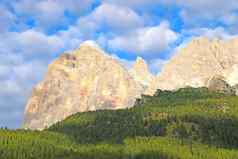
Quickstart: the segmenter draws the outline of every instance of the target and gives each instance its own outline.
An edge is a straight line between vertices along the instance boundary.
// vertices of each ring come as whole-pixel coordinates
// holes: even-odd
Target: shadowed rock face
[[[71,53],[67,53],[62,55],[51,64],[49,66],[45,79],[34,88],[32,92],[32,96],[29,100],[25,111],[24,128],[35,129],[42,129],[51,125],[56,122],[64,119],[70,115],[79,112],[92,111],[102,109],[119,109],[132,107],[136,98],[140,97],[141,91],[143,90],[130,75],[127,70],[116,61],[107,55],[99,48],[88,43],[87,43],[80,46],[80,48]]]
[[[158,77],[156,87],[163,90],[173,90],[184,87],[188,86],[197,87],[207,86],[208,80],[217,75],[223,76],[225,79],[229,76],[229,80],[225,80],[231,85],[235,85],[228,81],[234,81],[237,73],[229,74],[234,71],[229,70],[234,67],[234,65],[238,64],[238,39],[234,39],[226,41],[216,40],[210,40],[206,38],[201,37],[193,40],[184,48],[180,49],[178,52],[162,70]]]

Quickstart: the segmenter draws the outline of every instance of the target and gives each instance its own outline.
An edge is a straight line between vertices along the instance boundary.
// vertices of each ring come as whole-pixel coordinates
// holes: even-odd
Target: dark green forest
[[[9,130],[5,128],[0,130],[0,159],[238,159],[238,97],[210,91],[206,88],[183,88],[174,92],[158,90],[154,96],[144,96],[138,100],[133,108],[122,110],[102,110],[94,112],[88,112],[75,114],[43,131],[17,130]]]

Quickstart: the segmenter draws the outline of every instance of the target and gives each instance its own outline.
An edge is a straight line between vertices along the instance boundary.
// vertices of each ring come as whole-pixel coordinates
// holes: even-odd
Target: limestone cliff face
[[[92,42],[87,42],[81,45],[80,48],[70,53],[66,53],[62,55],[51,64],[49,66],[48,71],[43,81],[38,84],[32,91],[32,96],[29,100],[25,110],[24,127],[31,129],[42,129],[51,125],[77,112],[93,111],[103,109],[120,109],[132,107],[136,98],[139,98],[141,94],[153,95],[157,89],[168,90],[173,90],[187,86],[198,87],[206,86],[216,90],[228,90],[226,83],[232,86],[232,92],[234,88],[238,95],[238,39],[233,39],[228,41],[212,40],[205,38],[198,38],[191,41],[186,47],[181,49],[165,66],[157,77],[153,76],[149,71],[147,64],[142,58],[138,58],[130,71],[128,71],[115,60],[108,55]],[[222,77],[222,80],[214,79],[214,77]]]
[[[207,86],[208,81],[215,76],[219,75],[225,77],[223,78],[228,78],[227,82],[232,85],[233,84],[228,82],[231,82],[238,81],[236,77],[237,77],[235,66],[238,62],[238,39],[234,39],[226,41],[216,40],[210,40],[206,38],[201,37],[193,40],[184,48],[179,51],[162,70],[158,77],[157,82],[157,88],[165,90],[172,90],[188,86],[196,87]]]
[[[64,119],[70,115],[78,112],[91,111],[102,109],[118,109],[127,108],[133,106],[135,99],[139,97],[142,89],[135,81],[124,67],[112,58],[106,54],[98,47],[88,42],[81,45],[80,48],[70,53],[66,53],[62,55],[51,64],[49,66],[48,71],[43,81],[38,84],[34,89],[26,107],[24,122],[24,127],[31,129],[42,129],[51,125],[56,122]]]
[[[233,67],[229,68],[224,71],[225,80],[232,86],[237,85],[238,83],[238,64],[234,64],[236,65],[233,65]]]
[[[133,66],[129,72],[133,78],[134,78],[138,85],[140,85],[143,89],[143,94],[152,95],[153,95],[153,91],[152,94],[149,89],[151,85],[155,80],[155,76],[150,73],[147,63],[141,57],[137,57],[137,58]]]

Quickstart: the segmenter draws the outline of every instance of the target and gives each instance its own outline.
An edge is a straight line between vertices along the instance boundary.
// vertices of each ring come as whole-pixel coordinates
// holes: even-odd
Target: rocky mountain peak
[[[179,50],[171,60],[164,67],[158,77],[158,87],[161,89],[166,89],[171,90],[180,88],[188,86],[197,87],[206,86],[207,81],[216,75],[224,75],[224,73],[238,63],[238,54],[236,53],[238,50],[238,41],[233,39],[229,40],[221,40],[217,39],[213,40],[203,37],[199,37],[189,42],[187,46]]]
[[[100,57],[104,57],[111,58],[95,41],[93,41],[87,40],[89,41],[82,42],[79,47],[78,49],[72,51],[71,54],[74,54],[75,56],[93,58]]]
[[[80,47],[91,47],[101,49],[101,48],[96,42],[91,40],[89,40],[82,42],[80,45]]]
[[[165,65],[160,73],[157,77],[150,73],[149,68],[145,60],[140,57],[137,58],[132,68],[128,71],[117,61],[104,52],[95,42],[89,41],[82,43],[79,48],[68,53],[63,54],[49,65],[47,74],[44,79],[33,89],[31,98],[28,101],[26,108],[24,122],[24,127],[32,129],[42,129],[51,125],[77,112],[93,111],[103,109],[121,109],[131,107],[134,105],[135,100],[143,94],[153,95],[157,89],[168,90],[173,90],[187,86],[196,87],[202,87],[207,86],[215,90],[226,91],[231,89],[227,84],[237,87],[238,79],[238,39],[233,39],[225,41],[217,40],[211,40],[207,38],[201,37],[190,41],[187,46],[179,50],[171,60]],[[224,77],[224,79],[216,78],[212,77]]]
[[[31,98],[28,101],[25,112],[24,123],[24,128],[35,129],[42,129],[62,120],[71,115],[78,112],[93,111],[103,109],[119,109],[131,107],[133,106],[136,99],[140,97],[142,89],[131,76],[125,68],[115,60],[108,55],[101,49],[90,42],[87,42],[82,44],[79,48],[69,53],[63,54],[49,65],[48,71],[43,81],[42,81],[33,89]]]
[[[132,69],[136,70],[135,71],[143,73],[144,72],[149,72],[149,69],[147,64],[145,60],[141,57],[137,57]]]
[[[133,77],[139,86],[140,84],[143,89],[144,94],[150,94],[151,96],[151,91],[148,91],[148,90],[154,81],[155,80],[155,76],[154,75],[150,73],[149,68],[145,60],[141,57],[137,57],[137,58],[134,64],[130,70],[131,71],[129,71],[132,77]]]

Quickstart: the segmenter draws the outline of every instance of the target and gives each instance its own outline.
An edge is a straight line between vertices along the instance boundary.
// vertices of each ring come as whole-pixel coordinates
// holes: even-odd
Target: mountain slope
[[[207,88],[185,88],[174,92],[158,90],[155,96],[143,96],[142,100],[137,100],[137,104],[133,108],[121,110],[101,110],[94,112],[87,112],[75,114],[43,131],[32,131],[20,130],[14,131],[4,130],[0,130],[0,158],[9,159],[39,159],[43,158],[52,159],[61,159],[59,158],[76,159],[80,158],[87,159],[130,159],[134,158],[151,159],[155,158],[170,159],[232,159],[237,157],[238,153],[237,149],[238,131],[238,106],[238,97],[209,91]]]
[[[207,144],[215,145],[221,147],[238,147],[238,143],[234,142],[238,140],[238,136],[236,135],[238,124],[238,118],[237,114],[238,110],[236,103],[238,103],[238,98],[235,96],[228,96],[223,94],[211,92],[206,88],[200,88],[196,89],[192,88],[185,88],[175,92],[163,91],[157,91],[158,95],[153,97],[147,96],[143,96],[142,100],[138,101],[140,104],[128,110],[108,111],[104,110],[95,112],[82,113],[67,118],[64,122],[60,122],[52,126],[49,130],[59,132],[67,135],[73,138],[73,140],[83,144],[93,144],[102,142],[117,143],[122,143],[125,138],[129,137],[146,136],[164,136],[162,137],[171,136],[187,139],[193,138],[197,141]]]

